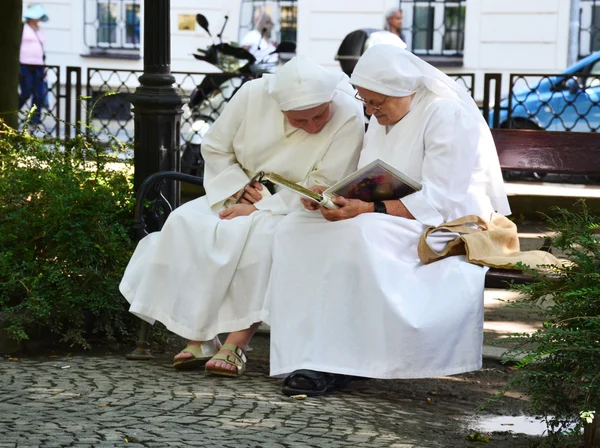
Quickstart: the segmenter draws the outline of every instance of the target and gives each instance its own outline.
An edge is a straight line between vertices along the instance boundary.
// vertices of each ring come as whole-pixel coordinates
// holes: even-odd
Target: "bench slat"
[[[600,175],[600,134],[596,133],[564,132],[554,132],[527,130],[492,129],[493,135],[501,165],[503,171],[518,171],[581,175]]]
[[[512,282],[516,284],[527,284],[532,282],[531,277],[528,276],[521,271],[517,270],[508,270],[491,268],[487,273],[485,279],[485,287],[489,288],[506,289],[508,285]]]

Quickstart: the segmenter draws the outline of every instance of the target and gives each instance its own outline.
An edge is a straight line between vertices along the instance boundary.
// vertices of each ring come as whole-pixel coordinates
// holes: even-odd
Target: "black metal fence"
[[[29,114],[29,126],[36,124],[42,133],[58,137],[69,137],[75,133],[93,132],[106,140],[115,138],[122,142],[131,143],[135,134],[130,96],[139,85],[138,78],[142,71],[90,68],[84,71],[78,67],[45,66],[44,71],[45,82],[43,87],[25,84],[26,78],[22,78],[20,93],[23,105],[22,123],[27,119],[27,112],[34,103],[42,111],[38,125],[37,114]],[[510,74],[509,79],[508,94],[502,95],[502,76],[498,74],[485,74],[482,110],[491,127],[596,132],[600,129],[600,74]],[[253,77],[219,73],[199,73],[173,72],[180,94],[189,99],[183,109],[181,136],[183,144],[199,138],[219,115],[225,105],[242,84]],[[462,73],[448,75],[475,97],[475,74]],[[64,80],[59,81],[64,72]]]
[[[487,117],[490,126],[496,128],[530,129],[537,130],[591,132],[597,132],[600,127],[600,74],[510,74],[508,94],[502,98],[500,93],[501,78],[499,74],[487,74],[485,81],[483,114]],[[494,80],[495,88],[490,87]]]
[[[48,66],[45,69],[48,81],[48,101],[46,106],[42,105],[41,122],[38,126],[42,133],[59,137],[69,137],[75,133],[87,133],[94,132],[102,141],[115,138],[124,143],[133,143],[134,127],[132,108],[130,97],[139,85],[138,79],[142,71],[95,68],[87,68],[84,78],[80,67],[66,67],[66,81],[63,86],[58,82],[61,73],[60,67]],[[183,107],[182,125],[181,129],[182,143],[192,141],[195,135],[202,135],[205,131],[217,118],[226,104],[243,83],[255,77],[251,75],[235,75],[223,73],[173,72],[179,93],[189,100]],[[475,74],[452,74],[451,76],[473,96],[475,89]],[[26,120],[26,112],[31,106],[31,99],[23,108],[21,119],[22,125]]]
[[[459,74],[449,73],[448,72],[448,76],[455,80],[460,86],[467,90],[469,94],[473,97],[475,97],[475,74],[457,73]]]
[[[143,72],[132,70],[128,71],[111,69],[89,68],[87,72],[86,87],[86,117],[85,121],[87,132],[96,131],[103,138],[114,137],[121,141],[131,143],[134,136],[132,108],[130,97],[139,85],[138,78]],[[210,124],[214,122],[233,95],[247,80],[255,77],[250,75],[234,75],[226,73],[205,73],[171,72],[176,80],[176,88],[183,97],[190,99],[184,106],[181,129],[181,134],[184,142],[193,139],[196,134],[202,135]]]

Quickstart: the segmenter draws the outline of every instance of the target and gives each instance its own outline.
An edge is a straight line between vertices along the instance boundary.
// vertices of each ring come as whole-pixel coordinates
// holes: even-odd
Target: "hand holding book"
[[[313,211],[318,210],[320,207],[319,203],[318,203],[313,200],[302,197],[301,196],[300,200],[305,209]],[[318,186],[314,186],[309,189],[317,193],[322,194],[327,188],[328,187]]]
[[[333,209],[339,208],[331,199],[340,196],[349,199],[358,199],[365,202],[371,202],[395,199],[399,199],[422,188],[419,182],[402,173],[381,160],[377,159],[343,179],[331,187],[322,192],[313,191],[286,179],[274,173],[259,173],[262,180],[268,180],[277,185],[282,186],[299,194],[304,198],[312,201],[326,208]]]

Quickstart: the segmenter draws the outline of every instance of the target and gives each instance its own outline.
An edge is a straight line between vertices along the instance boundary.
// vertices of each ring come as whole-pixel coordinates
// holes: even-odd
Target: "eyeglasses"
[[[359,100],[367,106],[377,111],[380,111],[382,106],[388,98],[387,94],[384,99],[378,105],[374,105],[366,100],[359,96],[358,91],[355,95],[355,99]]]

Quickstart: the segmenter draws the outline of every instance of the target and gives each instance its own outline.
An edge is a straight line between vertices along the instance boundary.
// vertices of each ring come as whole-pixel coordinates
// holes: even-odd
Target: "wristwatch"
[[[380,213],[387,214],[387,209],[385,203],[381,201],[377,201],[375,202],[374,203],[374,212],[376,213]]]

